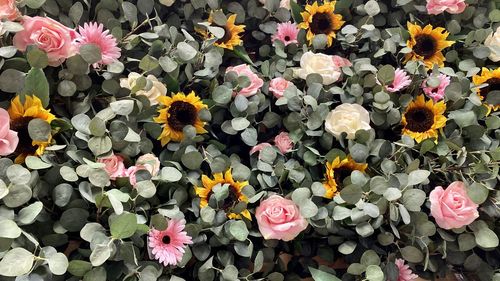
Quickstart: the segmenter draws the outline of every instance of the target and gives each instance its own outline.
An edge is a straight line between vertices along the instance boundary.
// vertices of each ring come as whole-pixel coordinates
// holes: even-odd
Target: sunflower
[[[440,27],[434,28],[429,24],[423,28],[419,25],[408,22],[407,25],[410,35],[410,39],[406,41],[407,47],[412,49],[411,53],[406,54],[405,63],[411,60],[416,61],[423,61],[427,69],[431,69],[435,63],[440,67],[443,67],[445,59],[441,51],[445,48],[451,46],[455,42],[446,40],[449,34],[445,29]]]
[[[338,190],[344,179],[351,175],[352,171],[356,170],[364,172],[368,166],[367,164],[361,164],[356,162],[349,156],[342,160],[337,156],[331,163],[329,162],[326,163],[326,167],[325,180],[323,184],[326,190],[324,197],[328,199],[332,199],[338,191]]]
[[[486,101],[488,94],[493,91],[500,91],[500,67],[494,70],[490,70],[483,67],[482,70],[481,75],[473,75],[473,81],[474,85],[479,86],[483,84],[487,84],[487,86],[481,88],[477,88],[477,94],[484,104],[488,109],[487,115],[489,115],[491,111],[496,111],[500,109],[500,104],[488,104]]]
[[[19,137],[19,143],[16,150],[17,156],[15,160],[16,163],[22,163],[27,156],[31,155],[35,155],[39,156],[43,154],[46,147],[49,146],[52,141],[52,135],[47,136],[47,140],[43,141],[38,140],[36,141],[31,139],[28,130],[28,126],[31,120],[36,119],[41,119],[50,124],[56,117],[48,110],[44,108],[40,99],[35,96],[30,96],[26,95],[24,103],[22,103],[19,96],[17,96],[12,100],[8,111],[11,121],[11,129],[17,132]]]
[[[308,30],[306,37],[311,45],[315,35],[322,34],[327,35],[327,45],[328,47],[332,45],[333,40],[336,36],[336,32],[346,22],[342,20],[342,16],[334,13],[336,1],[325,1],[323,5],[320,6],[316,1],[312,5],[306,4],[305,11],[301,13],[303,20],[298,26],[299,28]]]
[[[218,25],[214,22],[211,14],[209,17],[208,22],[213,26],[219,27],[224,29],[224,36],[216,41],[214,45],[219,47],[224,48],[231,50],[236,46],[241,45],[243,42],[240,37],[240,33],[244,32],[245,25],[235,25],[236,15],[234,14],[230,16],[227,20],[226,24],[223,26]]]
[[[443,101],[436,103],[431,100],[425,101],[424,95],[419,95],[416,99],[409,104],[402,117],[402,122],[403,128],[402,133],[411,137],[419,143],[428,138],[436,138],[437,143],[438,131],[446,125],[447,118],[443,115],[447,107]]]
[[[200,205],[201,208],[208,206],[209,199],[213,193],[212,190],[217,184],[229,189],[229,194],[228,196],[219,207],[228,213],[228,218],[233,219],[241,219],[241,215],[251,221],[250,212],[246,209],[239,214],[232,212],[233,208],[240,202],[248,202],[248,197],[241,192],[243,188],[248,185],[248,181],[241,182],[239,181],[235,181],[232,176],[231,169],[229,169],[224,173],[219,173],[213,174],[213,179],[211,179],[205,175],[202,176],[202,187],[195,187],[195,193],[201,198]]]
[[[153,119],[157,123],[162,124],[163,130],[158,139],[163,146],[172,141],[181,141],[184,139],[183,128],[188,125],[194,126],[198,134],[207,133],[207,132],[204,128],[205,123],[199,119],[198,114],[201,110],[207,107],[193,91],[187,95],[183,93],[178,93],[171,97],[166,96],[162,96],[158,98],[159,103],[165,106],[158,110],[159,115]]]

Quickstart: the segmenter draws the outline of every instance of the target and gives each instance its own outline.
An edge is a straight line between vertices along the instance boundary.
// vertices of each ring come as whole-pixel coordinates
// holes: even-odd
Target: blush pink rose
[[[307,228],[308,224],[307,220],[303,218],[296,204],[290,200],[277,195],[273,195],[261,202],[256,211],[256,217],[259,229],[265,240],[266,239],[277,239],[285,241],[293,240],[298,234]]]
[[[246,87],[241,89],[237,92],[232,93],[234,97],[238,94],[248,97],[255,95],[258,91],[263,85],[264,81],[260,78],[254,73],[252,71],[249,66],[245,64],[241,64],[233,67],[229,67],[226,69],[226,73],[231,72],[235,72],[239,76],[247,76],[250,81],[250,85]]]
[[[141,170],[147,170],[143,167],[139,166],[132,166],[127,169],[126,174],[129,178],[129,181],[132,186],[135,186],[137,183],[136,173]]]
[[[293,85],[293,83],[281,77],[279,77],[271,80],[269,86],[269,91],[271,91],[276,98],[280,98],[283,97],[285,91],[289,86]]]
[[[127,175],[127,171],[124,164],[124,160],[121,156],[113,154],[114,155],[111,155],[106,157],[102,157],[97,160],[98,163],[102,163],[105,164],[105,168],[104,168],[108,174],[111,180],[115,180],[118,177],[126,177]]]
[[[259,152],[265,148],[267,147],[271,147],[273,146],[269,143],[265,142],[266,143],[262,143],[255,145],[257,146],[252,147],[252,149],[250,151],[250,155],[255,154],[253,153]]]
[[[293,147],[293,143],[289,136],[289,134],[285,132],[281,132],[280,134],[276,135],[274,139],[275,145],[280,151],[283,154],[290,152]]]
[[[464,183],[460,181],[456,181],[452,183],[445,189],[440,186],[436,187],[429,195],[429,200],[431,203],[431,213],[437,223],[441,228],[446,229],[460,228],[460,227],[468,225],[474,221],[479,215],[477,210],[478,205],[473,202],[468,195]]]
[[[451,14],[458,14],[462,13],[465,9],[467,5],[464,0],[427,0],[427,4],[426,7],[429,15],[430,14],[435,15],[443,13],[445,11]]]
[[[8,113],[4,108],[0,108],[0,156],[5,156],[9,155],[15,151],[19,142],[18,133],[10,129],[10,117]]]
[[[136,162],[136,166],[142,167],[147,170],[153,176],[154,176],[158,175],[160,168],[160,162],[158,158],[153,154],[149,153],[150,154],[146,154],[139,157]]]
[[[77,32],[74,30],[67,27],[52,19],[45,17],[34,17],[24,16],[22,22],[24,29],[16,34],[13,39],[14,46],[21,51],[25,52],[28,45],[35,45],[40,49],[47,53],[49,61],[49,65],[54,66],[58,66],[66,59],[76,54],[78,50],[75,43],[75,39],[77,38]]]
[[[16,19],[22,15],[20,13],[16,6],[16,1],[14,0],[0,0],[0,20],[5,19],[12,21]]]

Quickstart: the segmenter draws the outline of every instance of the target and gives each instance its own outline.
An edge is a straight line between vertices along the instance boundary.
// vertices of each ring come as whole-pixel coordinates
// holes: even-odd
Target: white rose
[[[175,0],[159,0],[159,2],[163,5],[167,6],[168,7],[172,6],[175,2]]]
[[[489,59],[495,62],[496,62],[500,61],[500,25],[495,32],[492,32],[486,39],[484,43],[485,46],[489,47],[491,51],[489,57]]]
[[[291,9],[290,4],[290,0],[281,0],[280,2],[280,6],[281,8],[285,8],[289,10]],[[265,4],[267,0],[259,0],[260,3]]]
[[[319,53],[315,54],[309,51],[303,54],[300,60],[300,68],[293,69],[294,76],[304,79],[310,74],[314,73],[318,74],[322,76],[324,85],[329,85],[337,81],[340,77],[341,73],[341,69],[334,61],[333,57],[331,56]]]
[[[158,97],[166,95],[167,89],[165,85],[159,81],[154,75],[149,75],[145,78],[151,83],[151,87],[146,86],[146,90],[140,90],[135,93],[137,95],[142,95],[146,96],[149,100],[151,105],[155,105],[158,104]],[[141,77],[141,74],[135,72],[131,72],[128,76],[128,78],[120,78],[120,86],[124,88],[131,89],[136,85],[137,79]]]
[[[347,133],[347,139],[354,139],[356,131],[361,130],[367,130],[371,129],[370,124],[370,119],[369,112],[365,108],[358,104],[342,104],[337,106],[334,110],[330,111],[326,118],[325,123],[325,127],[326,131],[330,133],[336,137],[340,137],[343,132]]]

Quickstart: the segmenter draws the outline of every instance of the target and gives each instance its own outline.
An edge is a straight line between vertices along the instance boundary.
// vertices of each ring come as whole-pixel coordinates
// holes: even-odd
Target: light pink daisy
[[[155,258],[156,259],[165,266],[172,265],[177,265],[181,260],[185,251],[186,246],[193,243],[191,238],[184,230],[186,221],[183,219],[171,219],[168,223],[167,229],[160,231],[152,228],[149,232],[148,241],[148,246]]]
[[[405,261],[402,259],[397,259],[396,258],[395,263],[399,270],[399,275],[397,281],[409,281],[416,280],[418,277],[418,275],[414,274],[413,273],[411,269],[410,269],[408,265],[405,265]]]
[[[286,23],[278,23],[277,26],[277,31],[272,37],[272,42],[276,41],[274,40],[279,40],[283,42],[286,46],[292,43],[298,43],[297,39],[297,35],[299,31],[296,24],[294,23],[288,22],[284,22]]]
[[[450,84],[450,77],[447,77],[449,76],[443,74],[439,74],[438,78],[440,83],[437,87],[432,87],[427,85],[427,79],[422,83],[421,87],[425,94],[436,102],[444,98],[445,92],[446,87]]]
[[[78,47],[85,44],[95,44],[100,48],[101,52],[102,59],[98,62],[92,65],[95,69],[101,65],[106,65],[110,64],[116,60],[121,56],[121,50],[117,46],[117,42],[115,38],[110,34],[109,35],[109,30],[104,30],[104,25],[94,22],[89,23],[84,23],[84,26],[79,26],[79,35],[77,39],[76,38]]]
[[[393,81],[391,85],[386,86],[386,90],[390,92],[397,92],[405,88],[410,85],[412,81],[411,79],[403,69],[397,68],[395,72],[395,76]]]

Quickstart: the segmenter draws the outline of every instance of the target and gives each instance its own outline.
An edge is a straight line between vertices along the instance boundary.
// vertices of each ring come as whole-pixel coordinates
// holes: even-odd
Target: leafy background
[[[321,36],[308,48],[303,30],[299,32],[299,45],[270,44],[278,22],[300,21],[300,11],[305,3],[301,1],[290,11],[279,7],[279,0],[267,0],[265,6],[254,0],[177,0],[170,8],[154,0],[116,1],[25,0],[18,4],[24,15],[51,17],[71,28],[89,21],[99,21],[118,39],[122,52],[121,60],[97,71],[88,66],[100,59],[100,53],[90,47],[58,67],[48,67],[46,55],[35,47],[22,54],[12,46],[12,34],[20,30],[20,24],[5,21],[2,26],[8,32],[1,37],[0,101],[5,109],[14,95],[35,94],[58,116],[56,143],[41,157],[28,157],[24,166],[14,164],[10,158],[0,158],[0,268],[1,280],[238,280],[297,280],[311,276],[316,280],[362,280],[396,280],[394,257],[403,257],[422,278],[431,278],[452,272],[480,280],[499,280],[499,194],[498,187],[500,118],[495,113],[488,116],[471,87],[471,77],[484,66],[493,68],[499,65],[487,59],[490,51],[482,42],[500,23],[500,2],[470,0],[463,14],[430,16],[425,13],[425,1],[380,1],[342,0],[337,2],[336,12],[342,14],[346,22],[331,48]],[[398,94],[385,93],[375,80],[391,81],[406,52],[406,21],[428,23],[446,28],[457,43],[445,51],[446,67],[432,70],[452,76],[452,82],[446,91],[448,123],[438,144],[428,140],[420,144],[400,135],[401,113],[426,77],[424,68],[415,62],[406,64],[407,71],[412,73],[414,90]],[[250,198],[249,207],[252,211],[270,191],[290,196],[312,225],[292,243],[262,239],[255,221],[227,220],[223,211],[208,207],[201,210],[193,189],[202,175],[225,171],[230,166],[236,179],[251,181],[243,192]],[[194,90],[210,107],[199,116],[208,123],[209,135],[197,136],[187,127],[185,141],[161,147],[156,139],[162,129],[151,120],[157,113],[147,99],[121,87],[118,81],[130,72],[152,74],[165,84],[170,92]],[[352,68],[343,68],[344,79],[331,87],[323,87],[319,75],[310,75],[305,81],[294,79],[295,87],[288,89],[284,97],[276,101],[268,91],[268,82],[256,96],[232,98],[232,88],[248,84],[247,78],[224,75],[226,67],[247,62],[267,81],[279,75],[293,80],[292,67],[298,67],[301,55],[308,49],[345,57],[354,63]],[[438,185],[447,185],[456,179],[469,182],[468,194],[480,206],[480,218],[468,227],[450,231],[438,228],[429,216],[428,192]],[[165,268],[148,257],[145,236],[150,227],[164,228],[164,218],[186,217],[188,234],[195,240],[177,268]],[[111,183],[106,173],[92,161],[112,150],[125,156],[129,165],[138,156],[151,152],[159,156],[163,167],[158,177],[141,181],[135,190],[124,180]],[[373,130],[357,132],[355,140],[336,140],[323,129],[325,113],[339,103],[358,103],[370,110]],[[244,45],[233,52],[216,47],[196,31],[207,20],[209,12],[221,8],[226,15],[237,14],[237,23],[245,24]],[[333,201],[322,198],[324,163],[347,154],[370,165],[367,174],[353,172],[347,185]],[[272,149],[263,150],[259,159],[249,155],[249,150],[258,143],[268,141],[282,130],[288,131],[296,144],[293,153],[283,155]]]

